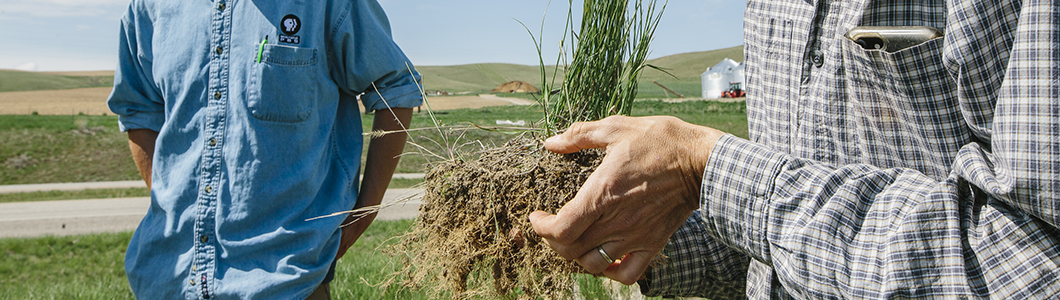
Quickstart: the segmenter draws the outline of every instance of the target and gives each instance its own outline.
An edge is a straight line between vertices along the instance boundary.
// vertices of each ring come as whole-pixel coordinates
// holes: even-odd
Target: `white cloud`
[[[28,62],[17,65],[12,69],[23,71],[37,71],[38,69],[36,63],[32,62]]]
[[[71,16],[93,16],[120,15],[128,4],[130,0],[6,0],[4,4],[3,14],[0,14],[0,18],[54,17]]]

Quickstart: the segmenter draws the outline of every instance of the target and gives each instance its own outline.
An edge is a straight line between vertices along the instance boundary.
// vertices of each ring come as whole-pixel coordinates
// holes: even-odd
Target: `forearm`
[[[129,141],[129,145],[133,159],[138,169],[141,176],[149,188],[151,187],[151,179],[153,155],[158,132],[152,130],[142,129],[134,129],[127,132]]]
[[[862,164],[836,166],[795,158],[754,143],[730,136],[719,141],[704,174],[702,207],[708,233],[714,238],[771,266],[787,291],[810,298],[832,298],[844,295],[863,295],[867,298],[885,298],[909,292],[915,297],[949,297],[948,291],[967,291],[969,287],[961,254],[966,252],[967,232],[962,230],[959,203],[963,202],[959,180],[954,176],[940,181],[906,168],[879,168]],[[960,278],[954,281],[929,282],[926,278]]]
[[[390,133],[372,139],[369,144],[364,174],[358,197],[357,208],[376,205],[380,203],[398,163],[406,141],[407,135],[403,130],[408,128],[413,112],[411,108],[394,108],[390,110],[380,110],[376,112],[373,124],[373,131],[381,131]]]

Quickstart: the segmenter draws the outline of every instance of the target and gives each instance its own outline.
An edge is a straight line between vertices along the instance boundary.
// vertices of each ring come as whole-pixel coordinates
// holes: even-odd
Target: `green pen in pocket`
[[[259,50],[257,54],[257,63],[260,63],[261,61],[262,56],[264,47],[267,44],[268,40],[268,36],[265,36],[264,40],[260,43],[259,48]]]

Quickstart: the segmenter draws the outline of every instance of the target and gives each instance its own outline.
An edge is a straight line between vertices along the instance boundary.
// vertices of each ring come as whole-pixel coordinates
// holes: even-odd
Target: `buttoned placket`
[[[192,287],[188,294],[190,298],[207,299],[211,297],[213,285],[212,280],[216,265],[216,248],[217,239],[214,235],[220,190],[222,153],[227,109],[230,60],[231,21],[233,0],[221,0],[215,2],[215,10],[211,24],[211,50],[208,54],[210,58],[209,87],[204,111],[206,112],[205,125],[201,134],[204,140],[199,183],[199,189],[196,206],[194,261],[189,276],[189,283]]]
[[[830,32],[835,29],[826,28],[826,23],[835,22],[837,19],[829,19],[833,11],[838,9],[842,5],[841,1],[815,1],[811,4],[813,16],[810,23],[805,25],[810,26],[806,42],[802,49],[802,60],[801,65],[797,70],[801,71],[797,94],[795,94],[798,103],[793,110],[792,125],[795,140],[808,141],[822,141],[821,134],[825,132],[819,121],[823,120],[818,116],[809,116],[812,112],[821,111],[819,105],[832,105],[828,103],[819,103],[816,98],[814,89],[820,89],[813,81],[819,80],[825,64],[826,54],[822,49],[821,36]],[[815,154],[820,150],[816,144],[790,144],[790,152],[802,155]],[[815,138],[805,138],[811,135]]]

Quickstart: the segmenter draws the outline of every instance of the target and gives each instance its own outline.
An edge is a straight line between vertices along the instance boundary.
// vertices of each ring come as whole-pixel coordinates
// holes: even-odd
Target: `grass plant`
[[[546,91],[554,91],[554,81],[561,71],[557,69],[552,70],[552,81],[548,77],[548,68],[544,63],[541,37],[535,42],[539,57],[539,68],[544,92],[539,101],[545,112],[543,123],[547,136],[575,122],[598,120],[611,115],[630,115],[639,87],[638,77],[645,68],[650,45],[664,8],[656,10],[656,0],[649,0],[646,7],[641,0],[634,1],[633,11],[629,13],[629,1],[585,0],[579,32],[570,34],[575,41],[569,50],[564,48],[556,62],[566,61],[566,51],[573,54],[571,61],[562,68],[563,81],[558,96]],[[568,11],[566,30],[572,30],[574,23],[572,12]],[[561,44],[565,44],[567,37],[564,33]]]
[[[627,15],[629,1],[586,0],[584,4],[584,11],[574,53],[573,59],[565,70],[561,97],[555,101],[546,101],[546,127],[553,129],[567,128],[572,122],[599,120],[611,115],[630,115],[638,88],[637,79],[644,67],[654,32],[662,15],[661,11],[656,12],[656,1],[650,0],[645,8],[640,1],[636,1],[631,14]]]

